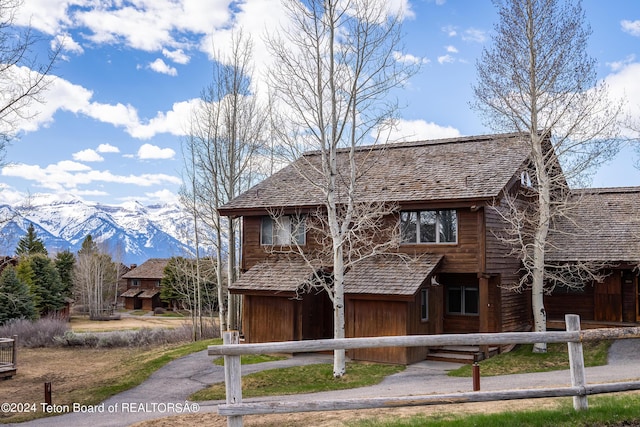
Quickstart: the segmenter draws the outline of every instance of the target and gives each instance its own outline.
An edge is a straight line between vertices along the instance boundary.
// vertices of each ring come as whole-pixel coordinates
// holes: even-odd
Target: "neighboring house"
[[[125,309],[134,310],[145,310],[150,311],[158,307],[165,307],[160,298],[160,284],[164,274],[164,269],[170,259],[153,258],[148,260],[124,274],[121,278],[126,280],[127,284],[127,290],[119,296],[124,299],[124,305]]]
[[[425,334],[524,331],[532,329],[530,293],[509,290],[520,278],[520,263],[496,236],[505,226],[493,206],[509,193],[514,193],[529,182],[525,172],[529,161],[529,149],[521,134],[504,134],[362,147],[356,152],[356,163],[367,165],[359,183],[357,198],[363,201],[389,202],[397,205],[398,213],[389,218],[390,226],[400,226],[402,241],[397,251],[419,258],[409,263],[396,255],[377,256],[353,267],[345,273],[346,337]],[[298,169],[319,162],[319,153],[309,153],[218,209],[223,216],[242,217],[242,276],[228,288],[233,293],[244,295],[243,312],[243,334],[246,342],[257,342],[328,338],[333,336],[332,305],[326,292],[299,295],[300,285],[309,279],[312,271],[302,258],[275,254],[281,246],[294,242],[311,251],[316,243],[313,233],[300,218],[322,206],[322,195],[312,184],[300,177]],[[430,349],[421,348],[353,349],[347,354],[353,359],[397,363],[411,363],[424,359]],[[269,215],[275,212],[281,213],[285,227],[277,227]],[[318,266],[319,270],[330,271],[331,265]]]
[[[639,279],[640,259],[640,187],[611,188],[591,189],[581,196],[580,208],[571,221],[565,221],[561,228],[564,232],[556,241],[546,259],[551,263],[568,263],[589,262],[606,263],[604,273],[607,275],[602,283],[580,289],[556,288],[551,296],[545,296],[545,306],[549,319],[561,321],[567,311],[580,315],[584,325],[604,326],[623,323],[633,323],[640,322],[640,283]]]

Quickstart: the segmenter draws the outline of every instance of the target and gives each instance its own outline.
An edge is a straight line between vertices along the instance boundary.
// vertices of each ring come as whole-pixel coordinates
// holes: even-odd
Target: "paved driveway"
[[[224,369],[212,363],[212,359],[205,350],[173,361],[153,374],[149,379],[139,386],[109,398],[100,405],[84,409],[96,409],[94,413],[70,413],[12,425],[17,426],[51,426],[55,427],[82,426],[92,427],[127,426],[137,422],[193,411],[193,406],[186,406],[186,399],[190,394],[211,384],[224,381]],[[472,391],[472,379],[447,377],[446,372],[461,365],[452,363],[424,361],[409,366],[403,372],[387,377],[378,385],[355,389],[287,396],[286,401],[313,401],[335,399],[378,397],[463,392]],[[640,379],[640,339],[617,340],[610,349],[608,366],[586,368],[587,383],[598,383]],[[525,388],[570,386],[569,370],[530,374],[520,374],[481,378],[482,391]],[[286,360],[243,366],[243,375],[260,370],[331,361],[331,355],[308,354],[296,356]],[[197,412],[216,412],[218,402],[200,402],[197,408]],[[246,399],[246,401],[259,400],[263,401],[284,400],[277,397]]]

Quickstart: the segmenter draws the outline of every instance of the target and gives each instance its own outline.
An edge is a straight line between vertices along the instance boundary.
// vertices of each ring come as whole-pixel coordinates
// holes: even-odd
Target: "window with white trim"
[[[479,292],[477,286],[447,286],[447,314],[472,315],[479,315]]]
[[[400,214],[400,224],[402,243],[457,243],[457,231],[458,227],[456,210],[427,210],[425,211],[402,211]]]
[[[261,226],[261,245],[292,245],[294,244],[304,245],[306,238],[305,216],[301,215],[283,215],[276,218],[269,216],[263,216]]]

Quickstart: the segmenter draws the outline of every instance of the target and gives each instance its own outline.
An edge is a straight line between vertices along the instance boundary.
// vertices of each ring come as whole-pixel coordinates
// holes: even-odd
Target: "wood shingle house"
[[[640,187],[611,188],[591,189],[581,195],[580,208],[572,221],[566,221],[561,227],[563,234],[554,244],[547,257],[548,262],[563,263],[594,262],[602,263],[606,274],[602,283],[578,289],[556,288],[552,294],[545,297],[545,306],[550,320],[562,320],[568,307],[576,314],[580,315],[585,326],[593,325],[600,326],[640,322],[640,285],[639,281],[640,257]]]
[[[165,307],[160,299],[160,284],[164,274],[164,269],[170,259],[153,258],[148,260],[124,274],[121,278],[126,280],[127,284],[127,289],[120,296],[124,301],[125,309],[134,310],[144,310],[149,311],[153,310],[157,307]]]
[[[412,256],[410,261],[393,254],[380,255],[355,265],[344,274],[346,337],[454,333],[525,331],[531,328],[530,294],[508,290],[520,277],[520,263],[496,236],[504,225],[493,206],[509,193],[517,192],[526,182],[525,170],[529,162],[529,151],[520,134],[503,134],[363,147],[356,152],[356,163],[366,165],[358,182],[357,200],[393,203],[398,209],[387,219],[390,227],[400,227],[400,241],[396,252]],[[300,258],[278,254],[276,248],[294,243],[311,251],[317,240],[305,226],[305,216],[322,206],[322,193],[299,175],[299,168],[318,163],[319,153],[306,153],[304,157],[289,165],[220,208],[221,215],[242,218],[242,275],[230,288],[231,292],[243,295],[243,334],[246,342],[284,341],[332,337],[333,325],[332,305],[326,292],[300,293],[300,285],[308,280],[313,270]],[[347,354],[353,359],[398,363],[411,363],[424,359],[430,349],[424,348],[354,349]],[[280,227],[276,227],[272,215],[278,211]],[[637,272],[631,279],[637,285]],[[317,266],[330,271],[331,266]]]

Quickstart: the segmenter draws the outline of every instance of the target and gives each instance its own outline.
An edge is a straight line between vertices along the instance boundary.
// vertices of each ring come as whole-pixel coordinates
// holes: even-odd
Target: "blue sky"
[[[210,80],[214,49],[225,51],[231,29],[240,27],[254,39],[256,69],[263,69],[269,61],[261,39],[266,31],[275,29],[284,16],[278,0],[247,0],[236,2],[225,0],[25,0],[16,23],[30,23],[47,44],[63,37],[65,49],[53,73],[57,78],[45,96],[45,104],[33,106],[39,113],[36,118],[22,124],[19,138],[7,149],[6,158],[11,164],[0,169],[0,203],[13,203],[35,193],[70,193],[89,201],[112,204],[133,200],[148,204],[174,201],[181,182],[182,159],[181,144],[192,106]],[[490,36],[497,14],[490,0],[393,0],[410,11],[404,23],[405,53],[422,64],[420,71],[397,96],[403,106],[398,134],[408,139],[436,138],[490,133],[469,106],[475,77],[475,62]],[[593,31],[589,52],[598,62],[599,77],[607,80],[614,95],[626,93],[628,113],[640,118],[640,2],[625,0],[584,0],[583,6]],[[617,158],[599,170],[592,186],[640,186],[640,171],[632,166],[638,159],[631,149],[625,149]]]

